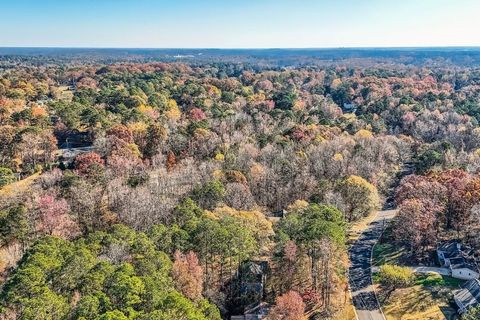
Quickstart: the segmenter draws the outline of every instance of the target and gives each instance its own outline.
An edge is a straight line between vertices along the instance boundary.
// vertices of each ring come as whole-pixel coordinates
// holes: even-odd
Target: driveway
[[[421,274],[427,274],[432,273],[447,276],[451,276],[451,271],[447,268],[433,267],[423,266],[408,266],[414,273]],[[375,273],[376,272],[378,272],[380,268],[377,266],[372,266],[371,270]]]
[[[396,214],[397,210],[385,210],[379,212],[375,218],[362,233],[361,237],[349,248],[349,255],[351,263],[349,270],[349,283],[352,294],[352,298],[356,313],[359,320],[386,320],[382,312],[380,306],[373,288],[371,273],[371,259],[373,247],[382,233],[384,227]]]
[[[413,272],[422,274],[433,273],[442,275],[447,276],[451,276],[451,271],[447,268],[434,267],[422,266],[412,266],[414,267],[409,267],[411,268]]]

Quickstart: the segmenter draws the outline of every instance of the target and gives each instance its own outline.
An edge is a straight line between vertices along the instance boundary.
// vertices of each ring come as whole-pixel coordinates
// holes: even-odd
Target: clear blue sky
[[[0,0],[0,46],[42,46],[87,47],[214,48],[332,47],[411,46],[480,46],[480,0],[173,0],[169,1],[159,0]]]

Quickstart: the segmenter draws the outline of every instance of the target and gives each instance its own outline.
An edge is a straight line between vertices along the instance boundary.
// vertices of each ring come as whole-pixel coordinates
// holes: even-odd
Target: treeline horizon
[[[462,66],[475,66],[480,64],[480,46],[420,47],[345,47],[305,48],[155,48],[115,47],[51,46],[39,47],[33,46],[31,47],[0,47],[0,57],[6,61],[29,58],[27,60],[43,61],[53,58],[59,58],[66,63],[82,61],[113,63],[129,61],[143,62],[154,61],[191,63],[221,62],[260,63],[272,66],[285,67],[303,65],[322,65],[336,63],[342,63],[354,66],[365,64],[380,64],[387,63],[394,64],[440,66],[447,64]]]

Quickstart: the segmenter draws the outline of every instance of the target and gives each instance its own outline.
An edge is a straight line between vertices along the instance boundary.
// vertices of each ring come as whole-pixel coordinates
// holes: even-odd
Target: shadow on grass
[[[382,302],[385,297],[384,292],[380,292],[380,299],[383,305],[384,312],[395,319],[405,317],[405,319],[421,319],[425,318],[432,319],[443,319],[442,313],[446,320],[456,319],[456,311],[451,304],[452,300],[452,290],[460,285],[462,281],[457,279],[436,274],[429,274],[425,275],[418,275],[415,279],[413,286],[406,288],[396,290],[388,300]]]
[[[384,232],[378,242],[375,246],[373,252],[373,265],[378,266],[385,264],[402,264],[402,262],[407,261],[409,254],[406,248],[393,241],[392,230],[389,226]]]
[[[425,287],[441,286],[444,287],[451,288],[455,289],[460,287],[460,285],[464,283],[464,280],[457,279],[449,276],[445,276],[433,273],[429,274],[425,274],[417,275],[415,281],[415,285],[421,285]]]

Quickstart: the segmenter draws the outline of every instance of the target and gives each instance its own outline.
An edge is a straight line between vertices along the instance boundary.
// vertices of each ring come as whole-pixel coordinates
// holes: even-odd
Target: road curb
[[[365,234],[370,234],[367,238],[361,241],[367,241],[369,242],[368,246],[370,250],[363,250],[364,263],[368,264],[368,268],[363,269],[363,273],[365,277],[370,277],[368,282],[364,282],[361,288],[357,288],[357,280],[355,273],[352,275],[352,269],[354,273],[356,271],[358,262],[356,258],[353,260],[351,259],[360,253],[355,248],[355,246],[365,246],[366,244],[362,242],[358,243],[359,239],[350,247],[349,252],[353,251],[354,256],[349,253],[351,263],[355,261],[355,263],[349,267],[349,293],[353,303],[355,300],[353,296],[354,292],[351,285],[355,286],[355,292],[358,291],[359,297],[355,296],[355,299],[360,300],[353,304],[355,312],[356,319],[372,319],[373,314],[369,314],[375,312],[375,319],[380,320],[387,320],[378,297],[377,292],[374,287],[373,274],[373,256],[374,250],[383,235],[388,224],[395,216],[397,212],[394,208],[389,210],[379,210],[374,220],[362,231],[361,237],[365,237]],[[364,292],[368,292],[371,296],[372,309],[367,309],[365,314],[363,307],[363,303],[362,292],[370,286],[372,287]]]
[[[383,310],[377,295],[374,284],[373,277],[373,268],[372,270],[373,264],[373,257],[374,249],[377,244],[380,240],[386,228],[385,227],[385,219],[384,217],[383,223],[382,230],[379,236],[373,245],[371,249],[370,260],[370,273],[372,285],[372,290],[374,294],[376,300],[381,314],[382,314],[383,319],[387,320],[386,319],[385,314],[384,316]]]

